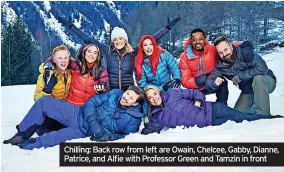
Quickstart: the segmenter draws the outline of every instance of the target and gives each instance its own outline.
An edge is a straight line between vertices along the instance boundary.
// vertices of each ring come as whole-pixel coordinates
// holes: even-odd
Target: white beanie
[[[128,37],[126,32],[123,28],[115,27],[114,28],[111,33],[111,42],[113,42],[115,38],[120,37],[124,38],[128,43]]]

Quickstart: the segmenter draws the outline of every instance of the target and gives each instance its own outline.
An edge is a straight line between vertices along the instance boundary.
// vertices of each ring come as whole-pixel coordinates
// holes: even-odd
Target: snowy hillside
[[[88,172],[99,172],[103,171],[108,172],[112,171],[116,172],[123,171],[134,171],[138,172],[143,171],[161,171],[166,172],[179,170],[181,172],[195,171],[226,172],[247,172],[251,171],[260,172],[268,171],[279,172],[283,172],[284,168],[274,167],[213,167],[126,167],[59,167],[59,146],[46,149],[38,149],[31,151],[22,150],[15,146],[7,145],[2,145],[3,140],[12,137],[16,131],[15,127],[22,119],[33,103],[33,93],[35,89],[35,85],[28,85],[24,86],[17,86],[1,87],[2,96],[1,97],[1,103],[2,107],[1,112],[1,144],[2,148],[1,157],[2,172],[39,172],[77,172],[81,171]],[[244,122],[240,124],[229,122],[221,126],[214,127],[181,129],[182,128],[172,129],[160,134],[153,134],[145,136],[138,134],[133,134],[128,136],[124,139],[116,142],[284,142],[284,119],[272,119],[268,120],[261,120],[253,122]],[[273,70],[278,79],[276,90],[271,95],[271,110],[272,114],[279,114],[284,115],[284,71],[284,48],[278,48],[274,53],[263,56],[267,63],[269,68]],[[229,105],[233,106],[240,92],[237,88],[230,83]],[[89,142],[89,138],[73,140],[72,142]],[[214,96],[208,96],[207,100],[214,100]]]

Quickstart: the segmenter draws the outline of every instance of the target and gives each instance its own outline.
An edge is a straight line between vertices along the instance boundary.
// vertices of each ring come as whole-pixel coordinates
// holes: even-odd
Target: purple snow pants
[[[46,117],[52,118],[57,121],[66,126],[66,128],[61,129],[57,131],[53,131],[49,133],[45,133],[45,134],[36,138],[36,142],[28,145],[23,148],[31,150],[32,148],[51,147],[59,144],[68,140],[86,137],[80,130],[78,122],[80,110],[80,107],[65,101],[52,98],[48,97],[43,97],[36,102],[32,107],[19,125],[21,133],[30,127],[35,124],[42,125]]]

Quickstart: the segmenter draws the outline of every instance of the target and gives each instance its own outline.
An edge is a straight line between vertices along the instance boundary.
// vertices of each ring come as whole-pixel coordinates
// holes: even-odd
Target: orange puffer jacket
[[[73,70],[71,71],[72,75],[71,84],[68,97],[67,96],[67,101],[76,105],[81,106],[91,97],[95,95],[96,95],[96,91],[94,89],[94,85],[99,85],[97,84],[106,85],[104,86],[108,89],[109,87],[108,74],[105,68],[102,72],[99,80],[96,79],[88,73],[83,75],[80,75],[78,70],[74,71]]]
[[[184,51],[180,56],[180,64],[179,64],[181,72],[182,78],[182,85],[187,88],[194,89],[198,89],[198,86],[197,86],[195,82],[195,78],[203,74],[208,74],[212,72],[215,66],[217,59],[217,54],[214,46],[209,44],[207,40],[204,48],[204,52],[202,55],[201,53],[194,50],[191,45],[191,41],[189,38],[184,47]]]

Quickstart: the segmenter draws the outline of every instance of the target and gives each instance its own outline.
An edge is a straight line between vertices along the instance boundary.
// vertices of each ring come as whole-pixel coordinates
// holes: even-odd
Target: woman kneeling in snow
[[[196,125],[201,128],[206,126],[213,125],[220,125],[230,120],[237,122],[241,122],[245,120],[252,121],[262,119],[282,118],[284,116],[276,115],[278,116],[259,115],[261,114],[244,113],[233,109],[224,104],[216,102],[206,102],[204,94],[197,90],[189,89],[175,89],[169,92],[160,91],[156,86],[150,86],[145,89],[146,96],[150,105],[151,105],[151,109],[147,117],[149,122],[145,123],[145,127],[141,133],[144,134],[149,134],[155,132],[159,132],[165,127],[174,128],[183,125],[187,127],[195,126]]]

